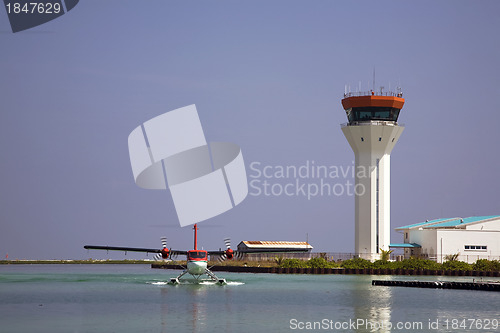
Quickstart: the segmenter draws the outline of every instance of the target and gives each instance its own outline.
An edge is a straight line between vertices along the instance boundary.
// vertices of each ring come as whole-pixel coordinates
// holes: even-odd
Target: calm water
[[[148,265],[1,265],[0,270],[0,332],[12,333],[18,332],[252,332],[328,331],[353,332],[500,332],[493,323],[500,318],[500,293],[494,292],[459,290],[448,290],[371,286],[371,279],[439,280],[433,277],[329,275],[284,275],[217,272],[219,276],[226,278],[230,282],[227,286],[205,285],[188,285],[172,286],[164,283],[180,271],[150,269]],[[441,279],[470,281],[471,278],[442,277]],[[400,322],[402,329],[394,328]]]

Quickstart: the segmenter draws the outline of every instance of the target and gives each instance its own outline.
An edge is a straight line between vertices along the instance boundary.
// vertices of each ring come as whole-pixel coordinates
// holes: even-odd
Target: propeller
[[[167,247],[167,239],[166,237],[162,237],[161,240],[162,245],[162,249],[160,253],[158,253],[154,256],[154,260],[158,261],[163,259],[164,260],[169,258],[169,250]]]
[[[224,253],[225,254],[220,255],[218,259],[219,262],[222,262],[226,260],[230,260],[235,259],[235,258],[235,254],[237,258],[236,259],[240,259],[241,256],[240,253],[231,249],[231,242],[230,238],[225,238],[224,241],[225,244],[227,249],[226,250]]]
[[[234,256],[234,252],[231,248],[231,242],[230,238],[225,238],[224,240],[227,250],[225,251],[225,255],[227,259],[232,260]]]

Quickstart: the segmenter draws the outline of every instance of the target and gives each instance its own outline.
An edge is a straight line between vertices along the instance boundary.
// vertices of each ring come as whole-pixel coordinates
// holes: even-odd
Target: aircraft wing
[[[116,251],[133,252],[157,253],[161,253],[163,251],[160,249],[143,248],[125,247],[101,246],[89,245],[85,245],[84,247],[85,249],[102,250],[112,250]],[[171,250],[169,250],[170,255],[187,255],[187,251]]]

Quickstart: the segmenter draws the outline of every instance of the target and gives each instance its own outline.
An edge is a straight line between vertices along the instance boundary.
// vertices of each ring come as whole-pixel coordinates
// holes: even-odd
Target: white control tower
[[[390,154],[405,127],[397,125],[399,113],[405,103],[401,93],[379,92],[370,91],[366,93],[346,93],[341,101],[349,122],[340,126],[355,155],[355,180],[357,192],[355,198],[355,252],[359,257],[373,261],[379,259],[381,250],[389,250],[390,238]]]

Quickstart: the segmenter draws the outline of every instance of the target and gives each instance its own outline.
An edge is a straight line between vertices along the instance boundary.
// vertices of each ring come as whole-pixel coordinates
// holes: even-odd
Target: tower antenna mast
[[[377,90],[375,88],[375,68],[374,66],[373,73],[373,86],[372,87],[373,91]]]

